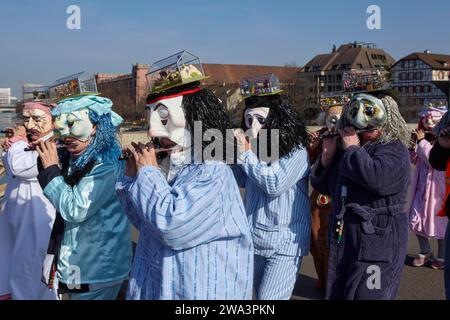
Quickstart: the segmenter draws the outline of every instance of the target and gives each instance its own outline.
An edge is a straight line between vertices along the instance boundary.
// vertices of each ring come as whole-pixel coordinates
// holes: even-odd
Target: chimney
[[[432,52],[428,49],[427,49],[423,52],[426,54],[430,54]]]

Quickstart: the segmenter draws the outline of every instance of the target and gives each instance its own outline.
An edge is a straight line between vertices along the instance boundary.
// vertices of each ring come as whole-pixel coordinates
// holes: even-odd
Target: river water
[[[16,114],[15,110],[10,110],[12,111],[1,111],[0,114],[0,130],[2,130],[7,127],[13,126],[15,122]]]

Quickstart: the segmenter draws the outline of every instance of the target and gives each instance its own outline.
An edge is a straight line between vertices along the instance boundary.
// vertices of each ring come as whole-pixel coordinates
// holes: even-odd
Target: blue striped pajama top
[[[286,156],[271,164],[260,161],[254,153],[249,150],[239,155],[237,165],[232,167],[239,186],[245,189],[244,203],[251,227],[255,249],[255,254],[267,257],[277,254],[292,256],[308,256],[309,248],[311,223],[310,202],[308,194],[310,168],[306,149],[298,148],[290,156]]]
[[[242,200],[232,170],[225,164],[217,162],[209,162],[205,164],[191,164],[184,166],[169,184],[158,168],[148,166],[139,170],[136,178],[124,177],[116,186],[119,198],[130,220],[141,231],[133,263],[127,298],[144,300],[167,299],[234,299],[251,299],[253,278],[253,248],[250,230]]]

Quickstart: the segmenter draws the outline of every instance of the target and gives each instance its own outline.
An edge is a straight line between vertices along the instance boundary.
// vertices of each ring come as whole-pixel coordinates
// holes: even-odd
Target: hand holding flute
[[[133,149],[129,148],[125,148],[122,155],[127,154],[125,158],[127,162],[126,161],[125,175],[130,177],[134,177],[140,169],[146,166],[151,166],[156,168],[160,168],[157,161],[157,154],[156,149],[153,143],[149,143],[145,144],[132,142]]]

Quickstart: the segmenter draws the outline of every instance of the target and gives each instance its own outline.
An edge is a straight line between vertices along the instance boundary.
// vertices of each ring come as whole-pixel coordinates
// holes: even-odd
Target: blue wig
[[[121,148],[118,141],[116,133],[116,127],[112,124],[111,113],[106,113],[102,115],[98,115],[92,108],[89,112],[89,119],[96,127],[96,132],[92,140],[85,151],[78,157],[76,159],[72,164],[75,170],[82,170],[89,162],[93,161],[112,164],[116,165],[122,169],[122,164],[118,159],[121,153]]]

